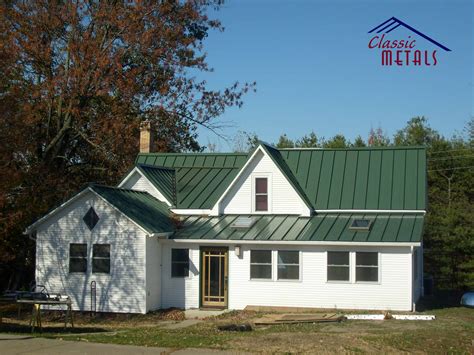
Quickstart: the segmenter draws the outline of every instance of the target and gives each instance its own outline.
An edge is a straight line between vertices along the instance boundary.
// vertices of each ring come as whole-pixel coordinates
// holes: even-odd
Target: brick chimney
[[[148,120],[141,122],[140,127],[140,153],[149,153],[153,152],[154,146],[153,136],[154,137],[152,126],[152,123]]]

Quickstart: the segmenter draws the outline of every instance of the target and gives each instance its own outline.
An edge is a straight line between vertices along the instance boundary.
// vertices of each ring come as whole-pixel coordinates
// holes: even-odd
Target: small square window
[[[85,273],[87,270],[87,244],[75,244],[70,244],[69,257],[69,273]]]
[[[189,249],[172,249],[171,268],[171,277],[189,277]]]
[[[342,252],[327,252],[327,281],[350,281],[350,263],[349,252],[345,252],[341,251]]]
[[[92,270],[93,273],[103,273],[110,274],[110,244],[94,244],[93,247]]]
[[[299,280],[299,251],[278,251],[278,280]]]
[[[271,250],[251,250],[250,265],[250,279],[272,279],[272,259]]]
[[[351,224],[349,228],[350,229],[352,230],[369,231],[372,224],[372,220],[370,219],[354,219]]]
[[[379,272],[378,263],[378,252],[356,252],[356,282],[362,281],[363,282],[378,282],[378,276]]]

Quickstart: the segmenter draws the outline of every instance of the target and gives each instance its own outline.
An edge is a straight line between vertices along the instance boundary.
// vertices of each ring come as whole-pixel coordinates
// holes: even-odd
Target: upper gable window
[[[264,177],[259,177],[255,178],[255,211],[260,212],[264,212],[268,211],[268,178]]]

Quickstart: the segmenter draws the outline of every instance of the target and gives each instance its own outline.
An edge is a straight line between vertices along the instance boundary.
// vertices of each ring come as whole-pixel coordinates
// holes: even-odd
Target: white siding
[[[290,214],[309,215],[310,211],[304,202],[269,156],[258,151],[252,160],[226,195],[220,204],[220,212],[226,214],[249,214],[253,213],[254,193],[254,180],[256,176],[268,177],[269,189],[269,214]]]
[[[132,222],[101,199],[89,191],[83,196],[51,217],[39,227],[37,234],[36,253],[36,283],[45,286],[50,293],[60,293],[71,297],[73,304],[73,309],[87,311],[91,310],[91,282],[96,280],[97,288],[97,311],[104,312],[119,312],[146,313],[145,270],[145,234]],[[96,243],[111,244],[111,274],[99,274],[91,272],[92,245]],[[88,273],[69,273],[69,243],[88,243]],[[100,219],[91,233],[82,219],[85,214],[92,205]]]
[[[174,244],[164,243],[162,246],[162,308],[166,309],[171,307],[186,308],[186,309],[199,307],[199,273],[200,263],[199,246],[196,244]],[[189,248],[190,266],[189,277],[183,278],[175,278],[171,277],[171,248],[178,248],[185,249]]]
[[[126,181],[120,186],[121,188],[147,192],[159,200],[163,202],[168,203],[166,199],[161,192],[154,187],[148,180],[138,172],[136,171],[130,175]]]
[[[159,309],[161,306],[161,245],[157,237],[146,237],[146,279],[147,301],[147,311]]]
[[[369,248],[308,246],[282,247],[276,246],[255,246],[243,245],[240,259],[235,255],[233,246],[229,246],[229,269],[228,300],[230,309],[242,309],[248,306],[276,306],[354,309],[411,310],[411,252],[409,247],[373,247]],[[379,283],[343,283],[327,282],[327,250],[362,251],[379,251]],[[195,244],[179,243],[165,243],[163,250],[163,307],[173,307],[194,308],[199,306],[199,275],[197,270],[187,279],[170,279],[170,256],[172,247],[182,248],[189,247],[193,266],[199,269],[199,246]],[[300,250],[300,269],[301,279],[297,281],[276,281],[276,251],[278,250]],[[273,249],[273,280],[258,281],[250,279],[250,249]],[[353,267],[351,279],[355,279]],[[354,253],[350,262],[354,263]]]

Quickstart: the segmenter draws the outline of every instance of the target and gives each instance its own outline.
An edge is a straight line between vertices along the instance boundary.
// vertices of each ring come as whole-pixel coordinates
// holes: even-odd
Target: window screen
[[[327,252],[327,281],[350,281],[350,273],[349,252],[337,251],[339,252]]]
[[[378,282],[378,253],[374,252],[356,252],[356,281],[374,282]]]
[[[269,250],[251,250],[250,271],[250,279],[272,279],[272,252]]]
[[[172,249],[171,268],[171,277],[189,277],[189,249]]]
[[[266,178],[256,178],[255,181],[255,210],[258,211],[268,211],[268,179]]]
[[[92,271],[94,273],[105,273],[110,274],[110,244],[93,244]]]
[[[69,273],[85,273],[87,270],[87,244],[70,244],[69,257]]]
[[[278,251],[278,280],[295,280],[299,279],[299,251]]]

